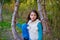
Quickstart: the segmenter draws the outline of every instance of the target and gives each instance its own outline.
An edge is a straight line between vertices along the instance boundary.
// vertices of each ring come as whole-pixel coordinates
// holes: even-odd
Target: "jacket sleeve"
[[[43,28],[41,27],[43,27],[41,22],[39,22],[38,25],[38,40],[42,40],[43,36]]]
[[[16,26],[21,29],[22,28],[22,24],[18,23],[17,22]]]

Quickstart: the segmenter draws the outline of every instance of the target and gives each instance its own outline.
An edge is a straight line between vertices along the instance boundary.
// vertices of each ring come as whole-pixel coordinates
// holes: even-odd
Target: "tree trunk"
[[[2,14],[2,4],[0,2],[0,23],[3,19]]]
[[[52,38],[50,27],[48,19],[46,12],[45,5],[45,0],[44,1],[44,5],[42,7],[40,3],[41,0],[37,0],[38,6],[38,11],[40,15],[41,20],[43,25],[43,35],[44,33],[43,38],[45,40],[47,36],[47,39],[50,39],[51,40]],[[47,35],[47,33],[48,33],[48,34]]]
[[[40,16],[41,22],[42,20],[43,30],[43,34],[47,33],[46,32],[46,27],[44,19],[42,12],[42,7],[40,3],[41,0],[37,0],[38,7],[38,11]]]
[[[16,28],[16,24],[15,19],[16,21],[16,15],[18,11],[19,4],[19,0],[16,0],[16,2],[14,10],[12,17],[12,22],[11,27],[12,25],[12,31],[14,39],[15,40],[21,40],[17,33]]]
[[[42,7],[43,7],[43,14],[46,25],[48,35],[49,33],[50,35],[51,31],[50,24],[49,23],[46,11],[46,6],[45,8],[46,5],[45,0],[44,1],[44,3]]]

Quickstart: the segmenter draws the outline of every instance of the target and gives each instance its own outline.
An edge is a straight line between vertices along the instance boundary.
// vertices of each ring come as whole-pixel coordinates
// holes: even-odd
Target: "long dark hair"
[[[30,16],[31,12],[34,12],[36,14],[37,18],[35,18],[40,20],[40,18],[37,11],[35,10],[32,10],[28,15],[26,24],[27,23],[28,23],[29,20],[31,20]]]

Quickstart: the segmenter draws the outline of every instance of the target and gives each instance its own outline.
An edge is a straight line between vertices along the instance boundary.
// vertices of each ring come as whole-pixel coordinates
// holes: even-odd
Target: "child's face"
[[[31,11],[30,17],[32,21],[36,20],[37,16],[36,13],[32,12]]]

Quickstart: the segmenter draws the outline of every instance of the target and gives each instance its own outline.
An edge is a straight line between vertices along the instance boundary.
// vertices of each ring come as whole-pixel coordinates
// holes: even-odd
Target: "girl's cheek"
[[[35,15],[35,20],[37,18]]]
[[[34,16],[30,16],[31,20],[33,17]]]

